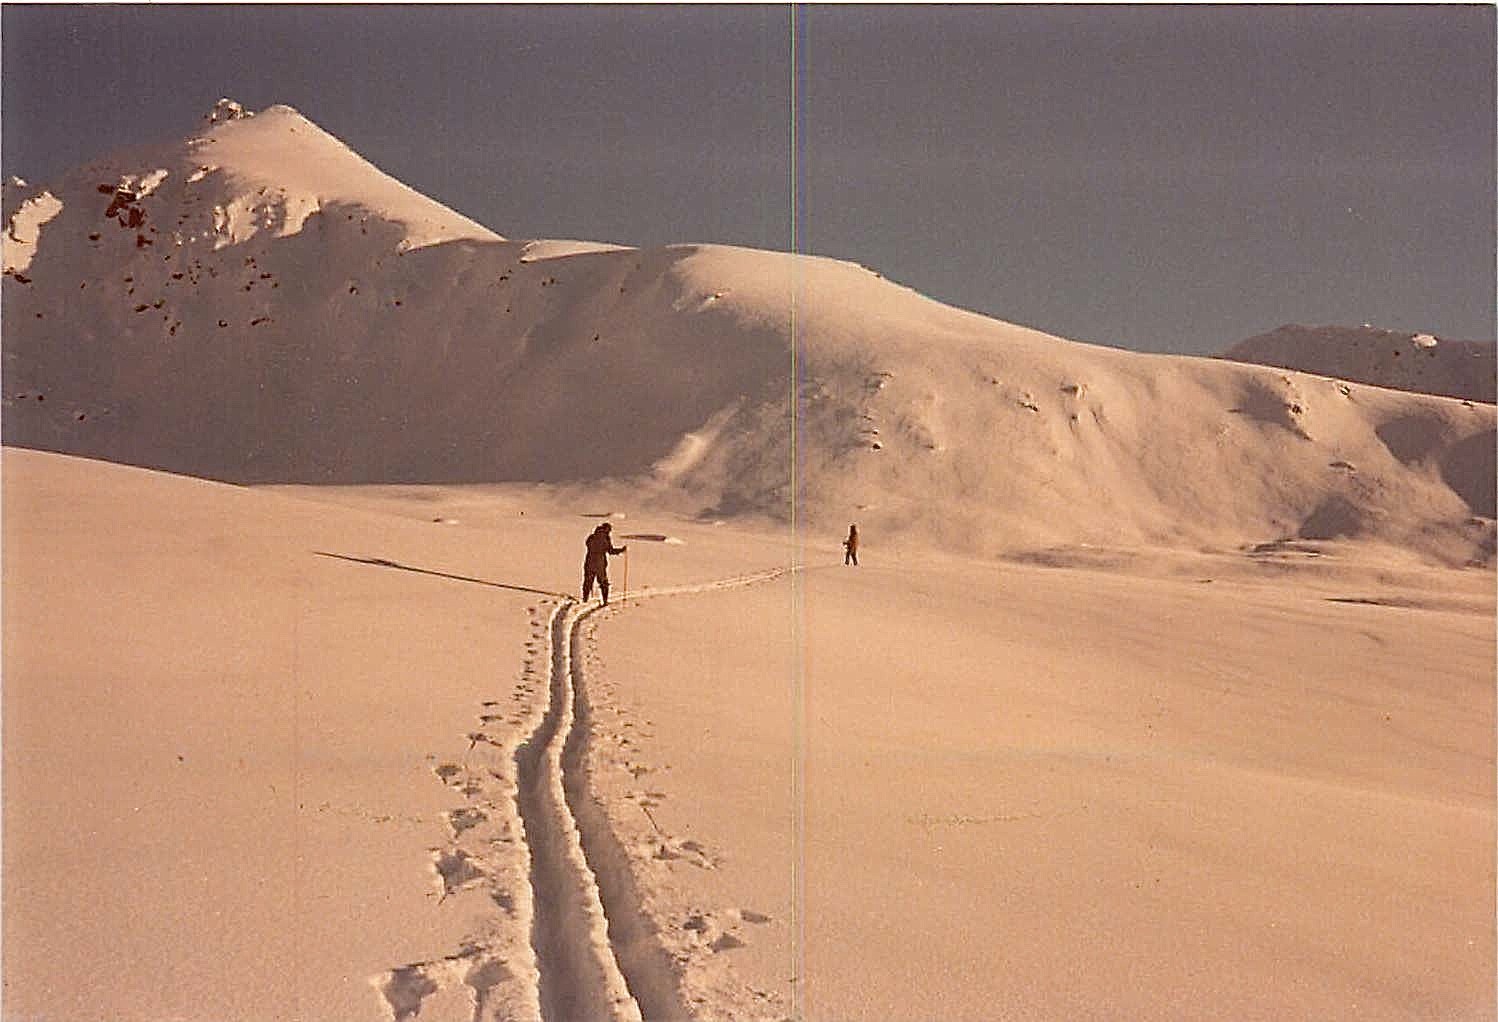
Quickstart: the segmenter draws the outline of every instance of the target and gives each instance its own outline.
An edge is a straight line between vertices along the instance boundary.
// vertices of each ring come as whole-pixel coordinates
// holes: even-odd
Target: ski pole
[[[621,600],[627,599],[628,591],[628,573],[629,559],[627,546],[623,554],[623,574],[622,583],[623,593]]]

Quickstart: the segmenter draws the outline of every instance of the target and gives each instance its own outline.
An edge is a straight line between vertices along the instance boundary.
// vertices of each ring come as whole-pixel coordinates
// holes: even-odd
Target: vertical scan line
[[[793,737],[791,772],[791,977],[791,1019],[805,1019],[805,754],[804,598],[801,572],[794,570],[802,559],[799,511],[801,479],[799,468],[800,446],[800,342],[797,304],[801,281],[799,204],[801,199],[799,147],[802,139],[799,124],[802,97],[798,85],[801,72],[800,5],[792,4],[789,9],[789,157],[791,273],[789,303],[790,376],[789,383],[790,472],[791,618],[790,622]]]

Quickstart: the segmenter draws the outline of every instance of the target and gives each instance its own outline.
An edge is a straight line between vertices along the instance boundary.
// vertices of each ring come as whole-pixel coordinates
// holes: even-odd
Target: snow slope
[[[1219,357],[1233,361],[1270,365],[1391,388],[1492,403],[1498,398],[1498,361],[1494,345],[1470,341],[1450,341],[1430,335],[1384,330],[1369,326],[1355,327],[1285,325],[1269,332],[1237,342]]]
[[[1493,1015],[1493,622],[1490,586],[1478,575],[1430,571],[1417,588],[1292,570],[1271,580],[1234,578],[1200,561],[1195,578],[1159,579],[867,551],[855,570],[827,543],[796,579],[699,598],[647,601],[599,624],[592,691],[618,692],[635,711],[608,730],[630,742],[597,741],[595,778],[623,844],[635,848],[645,899],[708,1019],[912,1020],[1073,1019],[1487,1019]],[[799,608],[800,629],[786,628],[790,605]],[[724,620],[752,643],[723,637]]]
[[[792,545],[786,531],[719,527],[544,488],[310,487],[270,493],[45,453],[4,451],[4,1006],[6,1018],[474,1022],[600,1019],[1336,1018],[1493,1018],[1494,620],[1491,575],[1419,566],[1392,550],[1272,560],[1152,551],[1122,572],[972,561],[866,543],[860,568],[842,567],[835,535]],[[608,610],[574,604],[584,537],[605,514],[631,548]]]
[[[527,946],[524,849],[494,842],[520,825],[503,812],[465,822],[462,788],[475,774],[502,792],[514,774],[493,778],[484,767],[507,768],[499,746],[518,744],[524,722],[540,712],[518,655],[537,627],[538,593],[379,569],[350,559],[376,556],[523,585],[532,579],[498,550],[491,561],[448,530],[131,468],[9,449],[4,453],[4,1005],[6,1018],[110,1019],[380,1019],[383,989],[408,963],[470,951],[451,968],[473,974],[474,994],[505,1000],[519,1019],[534,1000],[535,964]],[[495,745],[472,746],[482,699],[496,701]],[[511,914],[500,914],[486,893],[495,884],[514,895]],[[493,924],[475,929],[475,903],[492,909]],[[481,862],[466,859],[481,838],[488,849]]]
[[[1214,360],[1145,355],[1087,346],[940,305],[852,263],[712,245],[639,250],[578,242],[506,241],[396,184],[286,107],[216,123],[196,137],[89,166],[49,189],[59,211],[35,189],[6,198],[15,215],[14,270],[5,277],[4,434],[6,442],[241,482],[631,482],[666,506],[709,514],[791,517],[815,529],[864,531],[981,554],[1084,544],[1232,547],[1351,538],[1402,545],[1452,564],[1489,561],[1493,550],[1495,409]]]

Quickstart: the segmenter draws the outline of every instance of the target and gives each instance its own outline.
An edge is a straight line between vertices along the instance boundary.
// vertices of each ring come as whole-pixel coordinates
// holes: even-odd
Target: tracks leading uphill
[[[533,917],[531,937],[539,974],[541,1015],[546,1022],[659,1022],[692,1018],[680,996],[674,968],[641,909],[627,857],[588,788],[587,765],[590,716],[582,654],[583,626],[602,606],[582,607],[570,600],[553,609],[546,632],[551,656],[549,705],[537,728],[515,753],[518,807],[529,852]],[[768,581],[785,573],[782,569],[711,582],[641,591],[619,601],[705,592]]]
[[[567,799],[567,750],[579,722],[571,666],[574,635],[582,619],[591,612],[569,601],[557,607],[549,621],[548,636],[551,653],[550,703],[538,728],[516,754],[519,808],[531,862],[531,882],[534,908],[532,942],[540,975],[540,1002],[544,1020],[596,1019],[600,1022],[639,1022],[643,1017],[609,944],[607,915],[597,881],[584,852],[583,839]]]

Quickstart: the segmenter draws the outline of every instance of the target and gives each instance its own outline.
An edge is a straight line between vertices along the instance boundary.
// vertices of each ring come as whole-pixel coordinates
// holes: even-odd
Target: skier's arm
[[[626,546],[617,548],[609,547],[608,552],[615,555],[623,553],[627,551],[627,544]]]

